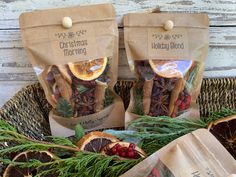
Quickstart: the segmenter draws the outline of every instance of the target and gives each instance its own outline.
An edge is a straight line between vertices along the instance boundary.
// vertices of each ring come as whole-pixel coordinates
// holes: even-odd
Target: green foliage
[[[32,160],[28,162],[16,162],[6,159],[0,158],[0,160],[5,164],[11,164],[15,166],[31,168],[30,167],[42,168],[46,167],[44,171],[40,171],[36,176],[37,177],[53,174],[58,174],[59,177],[84,176],[82,177],[117,177],[124,173],[131,168],[137,164],[144,159],[132,160],[120,160],[115,156],[105,156],[101,154],[97,153],[83,152],[77,152],[71,157],[63,159],[61,158],[56,158],[52,161],[44,163],[37,160]]]
[[[175,119],[168,117],[164,116],[156,117],[145,116],[141,116],[140,118],[133,121],[129,124],[128,129],[134,130],[137,132],[129,135],[127,135],[133,138],[137,138],[141,140],[140,144],[141,146],[147,154],[151,154],[169,143],[179,137],[200,128],[204,128],[206,127],[206,123],[201,120],[196,121],[192,121],[184,119]]]
[[[208,124],[212,121],[214,121],[220,118],[236,114],[236,110],[233,110],[224,108],[217,112],[212,113],[208,118],[203,118],[195,121],[184,119],[176,119],[164,116],[157,117],[143,116],[131,122],[128,127],[129,130],[134,130],[137,132],[130,134],[126,134],[124,133],[123,137],[128,138],[136,138],[141,140],[139,144],[141,148],[143,148],[146,153],[150,155],[166,145],[172,141],[178,138],[195,130],[202,128],[207,128]]]
[[[0,130],[3,130],[16,132],[16,131],[15,127],[11,126],[10,124],[3,120],[0,120]]]
[[[124,173],[144,159],[141,158],[136,160],[121,160],[116,156],[105,156],[101,154],[81,151],[69,140],[65,138],[53,137],[54,136],[47,137],[51,142],[40,141],[31,139],[21,134],[17,133],[16,129],[6,122],[0,119],[0,142],[8,142],[10,143],[14,142],[14,146],[10,146],[0,149],[0,161],[4,164],[10,164],[22,167],[31,167],[44,168],[45,170],[36,175],[39,177],[48,174],[57,174],[61,177],[75,177],[79,176],[88,177],[117,177]],[[236,114],[236,110],[222,109],[222,110],[211,114],[209,118],[205,118],[194,121],[183,119],[176,119],[163,116],[159,117],[141,116],[140,118],[133,121],[129,124],[128,129],[137,130],[131,133],[126,133],[126,131],[122,131],[123,135],[119,137],[128,138],[137,138],[141,140],[139,144],[144,150],[149,155],[181,136],[200,128],[206,128],[210,121],[214,121],[222,117],[228,116]],[[57,156],[54,160],[46,163],[41,162],[37,160],[32,160],[28,162],[12,162],[6,155],[12,152],[18,152],[33,150],[33,151],[48,150],[49,148],[53,149],[53,153]],[[61,151],[55,151],[56,149],[70,152],[70,156],[63,158],[60,156]]]
[[[61,145],[68,146],[76,148],[77,146],[70,141],[69,139],[61,137],[51,136],[46,136],[46,137],[49,141],[54,143],[57,144]]]
[[[114,100],[114,97],[112,91],[108,88],[106,88],[105,93],[104,103],[104,107],[106,107],[112,104]]]
[[[58,114],[63,117],[67,117],[68,118],[73,116],[73,111],[72,107],[70,103],[68,103],[68,101],[63,98],[60,98],[57,105],[56,109]]]
[[[116,156],[105,156],[101,154],[97,153],[93,153],[81,151],[72,143],[69,139],[51,136],[45,137],[50,140],[50,142],[40,141],[29,138],[16,132],[16,129],[6,122],[4,121],[0,121],[0,142],[7,142],[11,143],[14,142],[14,146],[8,146],[3,149],[0,149],[0,161],[6,165],[10,164],[15,166],[31,168],[32,167],[41,168],[45,170],[39,172],[36,176],[38,177],[43,176],[47,174],[58,174],[59,177],[71,177],[75,176],[92,177],[114,177],[119,176],[144,159],[132,160],[121,160]],[[18,153],[25,151],[35,151],[48,150],[51,149],[55,155],[54,160],[49,162],[44,163],[37,160],[31,160],[27,162],[15,162],[10,160],[7,155],[13,152]],[[69,152],[70,156],[62,158],[62,151],[65,155],[65,151]]]
[[[205,124],[209,124],[209,123],[223,117],[231,116],[232,115],[236,115],[236,110],[231,109],[227,108],[222,108],[222,109],[216,112],[211,112],[209,116],[205,118],[203,118],[201,119],[207,123]]]
[[[77,140],[79,140],[85,135],[85,131],[83,127],[78,123],[75,128],[75,136]]]
[[[142,83],[137,83],[133,90],[134,107],[134,108],[132,112],[138,115],[142,115],[144,114],[143,109],[143,87],[140,88],[140,84]]]
[[[89,90],[88,88],[80,84],[77,85],[77,89],[79,92],[79,94],[83,94],[85,92]]]

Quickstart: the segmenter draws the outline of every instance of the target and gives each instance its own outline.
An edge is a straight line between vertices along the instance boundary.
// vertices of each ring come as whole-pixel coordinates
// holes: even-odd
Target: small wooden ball
[[[73,23],[72,24],[72,19],[69,17],[63,17],[62,21],[62,25],[63,27],[68,29],[71,28]]]
[[[168,31],[173,29],[174,25],[173,21],[169,20],[167,21],[166,21],[164,25],[164,29]]]

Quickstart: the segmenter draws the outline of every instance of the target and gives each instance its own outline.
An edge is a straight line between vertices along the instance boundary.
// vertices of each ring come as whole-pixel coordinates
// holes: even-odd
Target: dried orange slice
[[[154,72],[160,76],[166,78],[183,78],[184,76],[188,71],[191,67],[193,63],[191,60],[149,60],[149,63]]]
[[[119,141],[115,136],[105,133],[97,131],[95,131],[88,134],[81,138],[79,142],[77,144],[78,148],[81,150],[92,152],[99,152],[108,144]]]
[[[140,148],[136,145],[132,143],[126,142],[114,142],[109,144],[103,148],[102,153],[106,155],[116,155],[123,158],[132,159],[136,159],[147,156],[146,155],[146,153]]]
[[[210,123],[208,127],[208,129],[222,144],[231,154],[236,160],[236,115],[232,115],[234,116],[225,117],[218,120]]]
[[[11,161],[18,162],[28,162],[31,160],[38,160],[44,163],[52,161],[54,157],[54,155],[47,151],[25,151],[27,152],[23,152],[14,157],[15,158]],[[43,169],[37,168],[32,168],[34,167],[28,168],[21,168],[17,166],[9,165],[8,165],[4,172],[3,177],[27,177],[34,176]],[[45,175],[45,177],[55,177],[58,175],[52,174],[47,174],[49,175]],[[46,168],[45,166],[44,168]]]
[[[104,58],[97,59],[86,61],[82,61],[74,63],[68,63],[68,65],[70,69],[74,76],[81,80],[88,81],[93,80],[99,77],[104,71],[106,67],[108,60],[105,56]]]

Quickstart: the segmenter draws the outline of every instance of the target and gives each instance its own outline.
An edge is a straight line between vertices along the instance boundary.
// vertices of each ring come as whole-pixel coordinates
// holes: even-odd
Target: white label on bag
[[[175,28],[173,30],[167,31],[162,28],[149,28],[148,31],[148,51],[149,59],[188,59],[189,57],[188,47],[188,42],[187,31],[183,29]]]

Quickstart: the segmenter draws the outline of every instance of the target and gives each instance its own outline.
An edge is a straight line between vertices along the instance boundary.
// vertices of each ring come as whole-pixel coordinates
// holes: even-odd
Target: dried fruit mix
[[[133,89],[134,99],[134,104],[133,113],[141,115],[160,116],[168,116],[175,117],[181,114],[185,110],[189,109],[191,102],[191,89],[193,85],[196,78],[197,72],[197,62],[193,62],[196,64],[191,64],[191,67],[182,74],[178,74],[176,63],[178,62],[178,64],[190,62],[185,60],[179,61],[164,61],[158,60],[158,62],[163,63],[163,62],[167,65],[158,65],[163,68],[160,73],[158,71],[156,74],[150,65],[148,60],[144,60],[142,61],[135,61],[135,68],[136,74],[138,79],[136,84]],[[170,71],[171,67],[174,68]],[[191,74],[191,78],[189,77]]]
[[[52,99],[54,100],[56,111],[59,116],[68,117],[76,117],[83,116],[99,112],[104,108],[112,104],[114,98],[113,97],[112,92],[108,87],[109,81],[109,77],[107,74],[109,68],[109,64],[107,64],[107,58],[105,63],[100,63],[95,61],[97,60],[92,60],[92,62],[84,61],[82,66],[75,64],[71,63],[67,65],[59,66],[54,65],[48,68],[48,72],[46,76],[46,80],[50,88]],[[100,72],[100,67],[104,68],[99,75],[95,75],[95,73]],[[109,102],[105,101],[105,100],[109,99]],[[93,64],[94,61],[97,64]]]
[[[34,12],[29,12],[21,14],[20,19],[20,24],[23,44],[44,91],[47,99],[53,108],[49,114],[49,121],[52,135],[61,136],[69,136],[74,135],[75,126],[79,123],[88,131],[105,128],[120,127],[124,127],[124,116],[125,112],[123,103],[120,97],[114,92],[113,88],[117,80],[118,60],[118,30],[117,23],[115,19],[116,16],[114,7],[110,4],[99,4],[101,5],[79,6],[66,8],[45,10]],[[34,19],[46,19],[36,21]]]
[[[147,14],[133,13],[124,16],[124,33],[125,47],[129,64],[132,71],[135,74],[137,82],[131,90],[131,99],[125,117],[125,122],[127,123],[137,118],[141,115],[158,116],[183,117],[188,117],[194,119],[200,117],[198,106],[196,100],[200,91],[202,76],[206,56],[208,48],[208,31],[209,21],[207,15],[203,14],[193,14],[189,15],[177,14],[151,13]]]

